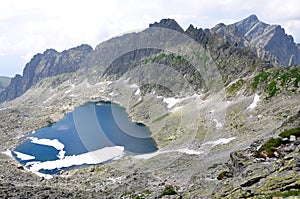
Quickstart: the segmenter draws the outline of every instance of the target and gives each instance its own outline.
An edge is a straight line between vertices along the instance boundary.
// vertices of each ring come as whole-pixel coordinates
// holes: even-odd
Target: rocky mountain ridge
[[[210,32],[220,35],[231,43],[238,46],[249,47],[254,52],[261,58],[269,61],[276,65],[290,66],[299,65],[300,63],[300,57],[299,44],[295,43],[293,38],[291,35],[287,35],[284,30],[280,25],[270,25],[260,21],[256,15],[252,15],[247,18],[233,24],[227,26],[223,24],[219,24],[212,28]]]
[[[119,37],[113,38],[98,45],[94,51],[89,45],[82,45],[78,47],[69,49],[59,53],[52,49],[47,50],[42,54],[35,55],[29,63],[24,67],[23,76],[17,75],[12,79],[11,83],[0,95],[0,102],[11,100],[21,95],[42,79],[48,77],[52,77],[61,74],[72,73],[80,69],[86,73],[90,73],[92,69],[97,75],[102,76],[103,72],[107,72],[107,68],[113,69],[109,66],[118,63],[115,72],[120,69],[127,71],[123,67],[119,67],[124,63],[130,62],[131,66],[134,60],[139,61],[143,58],[144,59],[159,55],[159,53],[164,53],[157,46],[152,50],[148,43],[160,45],[158,40],[161,38],[155,36],[161,28],[166,28],[179,33],[184,37],[188,36],[193,39],[205,49],[209,50],[209,54],[216,63],[224,76],[223,77],[228,84],[231,81],[243,71],[244,74],[248,74],[252,67],[256,67],[260,68],[265,66],[264,62],[256,57],[251,51],[246,48],[237,47],[227,41],[216,35],[211,35],[209,31],[195,28],[191,25],[185,32],[174,19],[163,19],[158,23],[150,24],[148,29],[140,33],[133,33],[124,35]],[[236,58],[243,62],[238,64],[245,67],[239,67],[236,63]],[[144,42],[136,43],[140,39],[145,40]],[[178,45],[174,42],[169,47]],[[110,60],[117,53],[115,60]],[[172,38],[172,33],[168,33],[170,38]],[[129,55],[125,60],[125,54]],[[135,46],[141,44],[145,46]]]
[[[70,73],[74,72],[80,68],[80,64],[84,61],[87,55],[93,50],[90,46],[86,45],[82,45],[77,47],[66,50],[60,53],[53,49],[48,49],[42,54],[38,54],[34,56],[31,60],[25,67],[23,71],[23,76],[17,75],[11,79],[11,83],[7,87],[0,95],[0,101],[11,100],[22,95],[24,93],[38,82],[44,78],[66,73]]]
[[[28,64],[35,74],[41,74],[30,80],[29,76],[17,76],[20,82],[28,82],[33,84],[21,96],[1,104],[0,129],[1,150],[13,149],[20,142],[19,138],[29,132],[52,124],[77,107],[87,102],[108,101],[116,102],[124,107],[132,120],[147,124],[160,150],[151,157],[139,158],[132,155],[110,163],[65,171],[49,180],[45,180],[31,173],[4,154],[0,154],[0,188],[0,197],[26,197],[100,198],[235,198],[240,196],[254,198],[258,196],[265,197],[281,191],[281,186],[275,186],[270,192],[258,191],[257,176],[261,182],[269,182],[273,187],[275,178],[267,178],[263,172],[271,170],[274,176],[294,172],[298,175],[297,149],[278,164],[273,162],[263,171],[257,169],[257,175],[250,169],[263,167],[268,161],[255,162],[236,152],[251,146],[251,152],[255,153],[258,148],[250,145],[257,140],[267,140],[288,129],[299,127],[299,97],[300,67],[275,67],[270,63],[257,57],[251,48],[233,44],[230,40],[205,30],[191,26],[183,33],[174,20],[166,19],[141,32],[127,34],[101,43],[94,50],[80,51],[84,58],[75,65],[76,70],[54,72],[61,68],[56,65],[55,70],[50,72],[54,64],[40,62]],[[286,175],[283,182],[290,187],[299,181]],[[49,53],[59,57],[57,52],[50,50],[43,57]],[[290,159],[292,166],[286,168]],[[75,58],[70,58],[70,63],[74,63]],[[288,146],[278,146],[285,150]],[[273,165],[280,165],[272,170]]]
[[[9,85],[11,78],[2,76],[0,76],[0,93]]]

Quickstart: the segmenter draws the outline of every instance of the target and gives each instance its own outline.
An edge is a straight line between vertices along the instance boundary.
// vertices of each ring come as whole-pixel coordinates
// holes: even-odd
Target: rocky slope
[[[252,15],[247,18],[236,23],[227,26],[223,24],[219,24],[210,30],[212,31],[210,32],[218,34],[229,41],[229,42],[238,46],[242,46],[251,48],[260,58],[268,60],[277,65],[290,66],[296,65],[300,64],[300,52],[298,46],[291,35],[287,35],[284,30],[280,25],[270,25],[260,21],[255,15]]]
[[[82,45],[77,47],[66,50],[60,53],[55,50],[51,49],[46,50],[43,54],[38,54],[34,56],[31,60],[25,67],[23,72],[23,76],[17,75],[11,79],[11,82],[4,92],[0,93],[0,102],[14,99],[18,97],[24,93],[42,79],[47,77],[56,76],[60,74],[73,72],[79,69],[80,65],[85,59],[88,54],[93,50],[90,46],[86,45]]]
[[[300,108],[299,95],[300,67],[279,68],[257,57],[250,49],[240,45],[235,45],[217,34],[191,26],[184,32],[175,21],[169,19],[154,24],[144,31],[113,38],[98,45],[94,50],[90,49],[79,51],[84,58],[69,71],[58,70],[60,65],[46,64],[42,62],[28,64],[27,68],[39,68],[33,82],[21,96],[0,105],[5,108],[0,115],[0,130],[1,150],[11,149],[19,143],[19,138],[26,133],[50,124],[62,118],[64,114],[89,101],[109,100],[118,103],[124,107],[133,120],[146,124],[150,129],[159,149],[158,153],[148,157],[127,156],[115,162],[67,171],[48,180],[36,176],[4,154],[0,154],[0,197],[98,198],[204,198],[235,197],[242,193],[246,197],[266,197],[283,190],[275,184],[271,192],[259,191],[256,176],[251,175],[251,169],[278,164],[269,160],[257,162],[254,156],[244,159],[236,154],[260,140],[266,141],[284,131],[299,126],[299,112]],[[293,172],[298,175],[296,149],[291,152],[293,165],[280,174],[288,163],[289,158],[284,158],[288,153],[280,157],[281,165],[272,170],[258,170],[259,179],[267,190],[272,176],[266,177],[269,173],[285,175],[284,182],[291,187],[293,183],[298,183],[297,178],[289,179],[289,174]],[[5,92],[12,91],[19,88],[16,79]],[[15,76],[21,83],[24,78],[31,70],[25,68],[23,76]],[[54,57],[62,55],[49,50]],[[76,63],[72,55],[68,63]],[[243,167],[236,163],[240,160],[245,163]],[[257,152],[251,147],[252,154]]]
[[[10,82],[10,78],[8,77],[0,76],[0,93],[8,86]]]

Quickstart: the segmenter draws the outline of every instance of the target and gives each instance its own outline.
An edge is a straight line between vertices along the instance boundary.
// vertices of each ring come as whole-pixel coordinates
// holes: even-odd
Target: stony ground
[[[229,161],[231,153],[248,147],[256,140],[265,139],[271,136],[276,136],[284,128],[290,128],[297,125],[300,103],[297,95],[288,96],[284,95],[265,101],[264,93],[260,94],[261,100],[256,108],[250,110],[246,108],[252,103],[254,95],[229,100],[215,95],[192,98],[177,104],[174,108],[170,109],[158,98],[153,93],[143,97],[141,103],[140,96],[135,96],[136,88],[123,82],[121,88],[105,81],[92,85],[85,81],[80,83],[73,86],[67,82],[54,89],[50,89],[46,86],[29,90],[25,95],[9,103],[1,104],[9,109],[0,111],[0,129],[1,151],[14,148],[18,143],[20,137],[26,133],[50,124],[62,118],[65,113],[71,111],[77,106],[88,101],[97,101],[103,99],[115,101],[123,105],[134,121],[141,121],[149,126],[160,149],[169,151],[145,160],[141,160],[131,156],[125,157],[118,161],[102,165],[98,165],[66,171],[60,175],[48,180],[39,177],[27,171],[14,160],[4,154],[0,154],[0,177],[0,198],[158,198],[162,197],[181,198],[204,198],[237,196],[242,193],[246,197],[260,195],[248,189],[255,190],[257,185],[244,186],[246,182],[242,181],[244,174],[240,174],[242,177],[217,180],[219,173],[227,168],[223,163]],[[282,165],[275,169],[284,168],[290,161],[293,166],[298,164],[295,151],[291,158],[282,159],[281,162],[246,163],[255,169],[261,165]],[[284,170],[282,174],[288,178],[290,173],[299,175],[296,165]],[[201,153],[195,154],[189,154],[176,151],[176,149],[188,148]],[[221,138],[235,138],[228,143],[212,144],[207,143],[217,141]],[[217,129],[216,125],[224,117],[226,121],[222,129]],[[266,189],[271,186],[267,178],[264,182]],[[275,187],[272,191],[277,192],[281,187]],[[42,96],[37,98],[33,96]]]

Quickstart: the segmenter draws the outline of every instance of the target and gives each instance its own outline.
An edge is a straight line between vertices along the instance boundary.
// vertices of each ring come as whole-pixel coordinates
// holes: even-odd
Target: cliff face
[[[34,56],[31,60],[25,67],[23,72],[23,76],[17,75],[12,79],[10,84],[0,95],[0,102],[14,99],[24,93],[30,88],[43,78],[48,77],[55,76],[60,74],[73,72],[79,69],[81,64],[85,59],[89,53],[93,50],[90,46],[86,45],[82,45],[77,47],[66,50],[60,53],[52,49],[48,49],[42,54],[38,54]]]
[[[287,35],[282,27],[278,25],[270,25],[262,22],[254,15],[252,15],[247,18],[236,23],[227,26],[223,24],[220,24],[211,29],[211,32],[220,35],[231,43],[240,46],[246,47],[250,47],[260,58],[268,60],[277,65],[291,66],[295,65],[300,64],[300,54],[299,45],[295,43],[293,37],[289,35]]]
[[[0,93],[9,85],[11,78],[2,76],[0,76]]]

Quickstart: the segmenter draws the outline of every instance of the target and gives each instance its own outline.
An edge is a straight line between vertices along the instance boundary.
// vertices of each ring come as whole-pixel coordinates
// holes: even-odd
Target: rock
[[[170,29],[183,33],[184,31],[174,19],[163,19],[159,22],[156,22],[152,24],[149,25],[149,27],[155,27],[166,28]]]
[[[290,135],[290,141],[292,142],[296,141],[296,136],[292,135]]]
[[[93,51],[92,47],[84,44],[80,46],[66,50],[60,53],[52,49],[48,49],[42,54],[38,54],[33,57],[30,62],[26,64],[23,72],[23,76],[17,75],[12,79],[9,85],[0,95],[0,102],[3,102],[7,100],[12,100],[18,97],[24,93],[33,86],[37,84],[43,78],[55,76],[61,74],[73,72],[78,70],[81,64],[85,59],[89,53]],[[56,82],[57,85],[62,82]]]
[[[224,24],[218,25],[211,29],[211,33],[216,33],[220,35],[232,44],[242,47],[251,47],[253,50],[260,58],[265,59],[276,65],[292,66],[300,64],[300,51],[292,36],[286,34],[284,30],[281,26],[277,25],[271,25],[261,22],[255,15],[251,15],[245,19],[233,24],[226,26]]]

